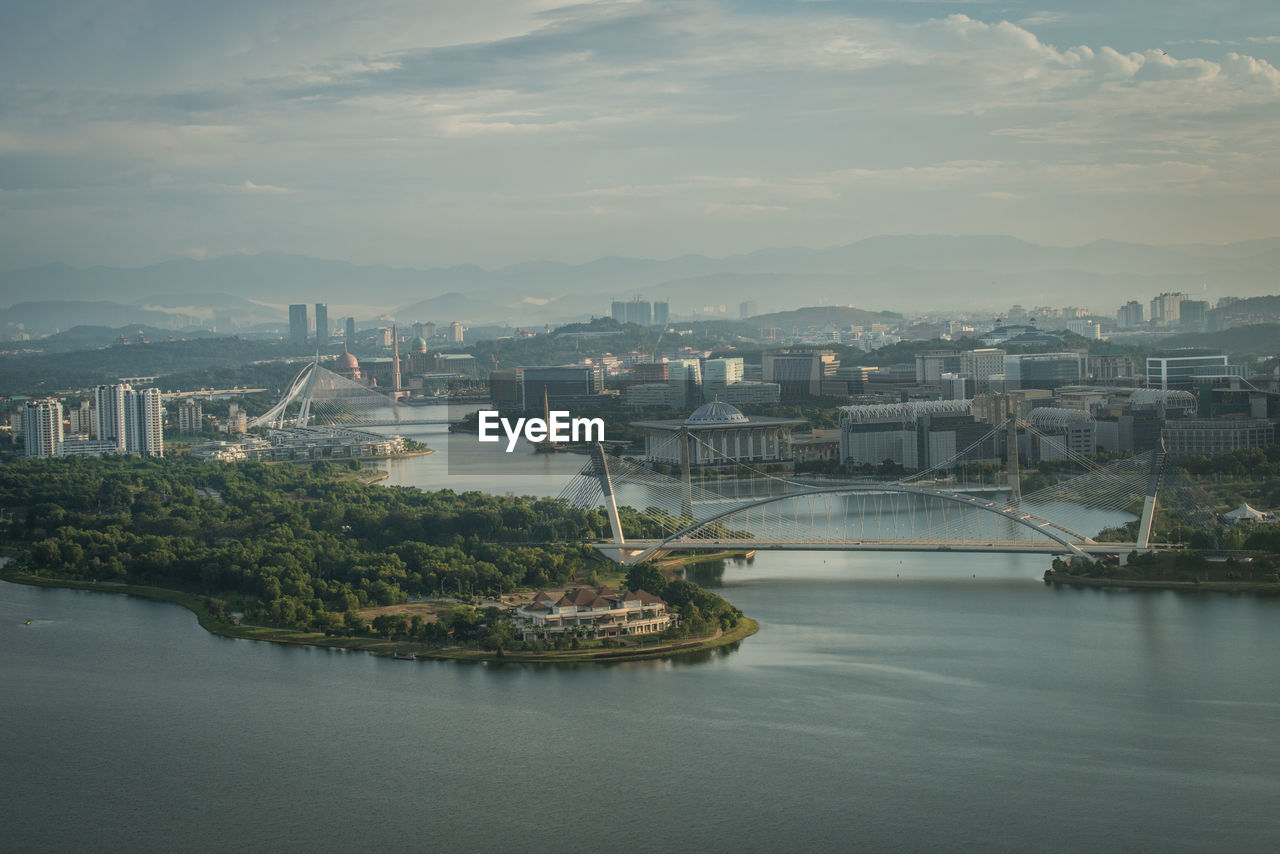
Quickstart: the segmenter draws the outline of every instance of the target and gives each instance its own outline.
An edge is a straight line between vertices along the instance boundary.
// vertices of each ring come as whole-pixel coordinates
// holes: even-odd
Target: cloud
[[[1062,22],[1067,17],[1063,13],[1051,11],[1038,11],[1018,21],[1019,25],[1024,26],[1037,26],[1054,24]]]
[[[1116,196],[1161,194],[1184,205],[1187,224],[1229,209],[1228,194],[1251,199],[1270,190],[1280,136],[1280,70],[1250,49],[1280,39],[1236,34],[1273,31],[1266,22],[1239,17],[1228,32],[1161,28],[1160,51],[1140,28],[1068,29],[1083,12],[1046,9],[1003,21],[1004,4],[862,3],[859,15],[836,3],[781,4],[447,0],[425,6],[402,0],[374,0],[356,9],[335,0],[267,0],[236,16],[211,6],[190,6],[200,39],[137,12],[110,16],[88,3],[82,15],[99,29],[70,30],[35,8],[36,25],[13,27],[17,48],[0,59],[0,218],[19,227],[0,237],[3,252],[89,252],[95,211],[127,209],[112,237],[122,248],[259,245],[414,264],[592,252],[576,228],[598,220],[600,233],[627,222],[610,251],[711,251],[701,240],[804,242],[875,220],[873,212],[900,206],[934,229],[972,230],[974,209],[1019,211],[1048,197],[1073,199],[1078,208],[1041,214],[1086,235]],[[1046,33],[1104,32],[1086,44],[1054,44]],[[130,63],[99,62],[107,48]],[[305,227],[281,225],[280,208]],[[1023,204],[973,206],[975,198]]]
[[[282,194],[292,194],[296,191],[288,188],[266,184],[257,184],[250,180],[246,180],[238,187],[246,192],[255,193]]]

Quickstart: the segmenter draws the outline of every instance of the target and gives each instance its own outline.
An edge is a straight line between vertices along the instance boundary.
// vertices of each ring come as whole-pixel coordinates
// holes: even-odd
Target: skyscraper
[[[182,435],[197,435],[203,430],[203,419],[202,404],[198,400],[187,398],[179,402],[177,410],[178,432]]]
[[[290,340],[294,345],[306,345],[308,338],[308,327],[307,306],[303,304],[293,304],[289,306]]]
[[[125,432],[126,437],[125,450],[129,453],[158,457],[163,457],[163,412],[161,392],[156,387],[138,390],[129,389],[124,392]]]
[[[25,453],[26,457],[50,457],[58,454],[58,446],[63,440],[62,417],[62,406],[60,401],[53,399],[46,399],[26,403],[23,412],[23,422]]]
[[[327,304],[321,303],[315,303],[316,344],[319,348],[323,348],[327,347],[330,341],[330,330],[327,312]]]
[[[125,391],[132,388],[126,384],[98,385],[94,393],[95,433],[98,440],[115,442],[119,451],[123,453],[126,449],[125,411]]]
[[[665,300],[661,301],[655,301],[653,304],[653,325],[662,327],[666,326],[669,320],[669,303]]]
[[[345,343],[348,349],[355,347],[355,338],[356,330],[354,317],[347,317],[345,325]]]

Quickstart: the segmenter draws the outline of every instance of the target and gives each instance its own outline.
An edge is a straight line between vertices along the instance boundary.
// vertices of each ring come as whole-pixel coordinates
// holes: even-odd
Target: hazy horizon
[[[416,269],[471,264],[487,269],[540,260],[579,264],[605,256],[672,260],[692,253],[717,258],[769,248],[839,246],[882,234],[1007,235],[1045,246],[1070,247],[1101,240],[1162,245],[1227,243],[1277,236],[1275,155],[1280,126],[1280,7],[1260,2],[1193,3],[1001,2],[890,0],[855,2],[449,2],[427,9],[398,0],[364,4],[286,0],[240,6],[140,0],[120,9],[73,0],[13,8],[0,40],[0,270],[57,264],[139,267],[174,258],[269,252]]]

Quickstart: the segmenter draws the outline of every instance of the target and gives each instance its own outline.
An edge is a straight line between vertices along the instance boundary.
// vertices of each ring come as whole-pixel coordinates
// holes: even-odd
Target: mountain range
[[[181,321],[222,326],[284,321],[289,302],[329,302],[331,318],[386,319],[522,326],[578,320],[608,313],[612,299],[669,299],[673,318],[737,317],[739,302],[754,301],[762,313],[815,304],[854,305],[870,310],[998,312],[1012,304],[1090,307],[1109,314],[1126,299],[1146,300],[1163,291],[1181,291],[1202,298],[1257,295],[1276,292],[1280,237],[1228,244],[1154,245],[1100,241],[1073,247],[1045,246],[1006,236],[885,235],[827,248],[772,248],[721,258],[693,255],[661,260],[607,256],[579,265],[538,260],[489,270],[473,265],[419,269],[359,264],[271,252],[229,255],[206,260],[175,260],[138,268],[78,268],[57,264],[0,273],[0,327],[20,323],[34,333],[86,323],[112,325],[143,321],[169,327]]]

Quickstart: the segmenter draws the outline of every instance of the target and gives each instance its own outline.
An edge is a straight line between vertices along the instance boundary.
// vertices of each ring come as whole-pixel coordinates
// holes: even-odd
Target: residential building
[[[92,407],[88,401],[82,401],[77,407],[67,410],[68,424],[68,432],[70,436],[88,438],[94,430]]]
[[[1144,324],[1143,307],[1141,303],[1131,300],[1120,307],[1117,312],[1117,328],[1124,330],[1138,328]]]
[[[106,384],[95,387],[93,411],[95,416],[96,428],[93,433],[98,440],[116,442],[118,451],[124,453],[126,448],[125,409],[125,391],[132,388],[126,384]]]
[[[163,409],[161,393],[156,387],[138,390],[128,390],[125,394],[125,414],[126,452],[146,456],[163,457]]]
[[[665,328],[669,322],[669,303],[665,300],[661,301],[655,301],[653,304],[653,313],[652,322],[654,326]]]
[[[289,308],[290,342],[296,345],[305,345],[308,340],[309,327],[306,304],[291,304]]]
[[[1180,315],[1179,324],[1183,326],[1192,326],[1203,328],[1206,322],[1209,306],[1208,301],[1185,299],[1181,303],[1179,309]]]
[[[58,455],[59,447],[63,441],[63,418],[62,405],[59,400],[50,398],[25,402],[23,410],[23,432],[25,452],[26,457],[50,457]]]
[[[1151,323],[1166,326],[1179,324],[1181,312],[1180,308],[1183,301],[1187,298],[1185,294],[1179,293],[1162,293],[1150,301],[1150,317]]]
[[[177,425],[179,434],[188,436],[201,434],[203,428],[203,413],[201,401],[192,398],[184,398],[179,403],[177,409]]]
[[[1095,320],[1091,318],[1071,320],[1066,323],[1067,330],[1084,338],[1095,340],[1099,340],[1102,338],[1101,329],[1101,325]]]
[[[452,321],[448,328],[447,340],[453,343],[460,344],[464,342],[465,327],[458,321]]]

